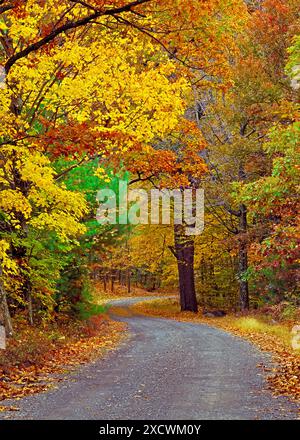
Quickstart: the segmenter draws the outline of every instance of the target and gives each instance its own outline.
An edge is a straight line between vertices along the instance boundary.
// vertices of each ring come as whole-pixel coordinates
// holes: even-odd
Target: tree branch
[[[142,177],[140,172],[137,172],[138,177],[134,179],[129,182],[129,185],[131,185],[138,182],[149,181],[152,183],[152,178],[156,176],[153,174],[150,176],[146,177]]]
[[[0,2],[0,6],[1,4],[0,9],[0,15],[9,10],[13,9],[14,7],[14,5],[10,3],[6,4],[2,5],[4,2]]]
[[[84,26],[91,22],[91,21],[104,16],[113,16],[125,12],[132,12],[132,8],[151,1],[153,0],[137,0],[132,2],[131,2],[126,5],[116,8],[107,9],[103,11],[98,10],[91,14],[85,17],[74,22],[69,22],[62,25],[55,29],[43,38],[36,42],[31,44],[24,49],[9,58],[5,65],[6,74],[8,74],[11,68],[18,60],[27,56],[32,52],[36,51],[45,45],[52,41],[59,35],[69,30]]]

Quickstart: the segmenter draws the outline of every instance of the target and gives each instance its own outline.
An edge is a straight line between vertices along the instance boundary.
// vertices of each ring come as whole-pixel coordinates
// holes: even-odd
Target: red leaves
[[[74,156],[83,154],[90,155],[107,153],[109,150],[108,143],[116,143],[125,142],[125,136],[118,132],[106,131],[99,131],[95,129],[95,124],[85,122],[81,123],[71,122],[66,125],[51,128],[41,137],[39,142],[43,147],[45,151],[51,155],[51,157],[56,158],[61,156],[69,158],[73,158]]]
[[[40,143],[44,146],[45,150],[54,158],[59,156],[70,157],[74,156],[76,154],[86,152],[94,153],[95,151],[96,137],[86,122],[81,124],[70,123],[68,125],[52,128],[40,139]]]
[[[17,0],[13,2],[14,4],[14,6],[12,10],[11,11],[17,18],[21,19],[25,18],[27,14],[24,6],[26,5],[26,0]]]
[[[160,187],[166,187],[171,188],[183,186],[189,186],[189,177],[198,178],[203,176],[207,169],[203,160],[199,153],[206,145],[196,124],[183,118],[180,123],[178,134],[174,134],[174,138],[172,142],[178,142],[178,147],[173,151],[166,149],[156,149],[148,145],[137,144],[128,152],[128,156],[124,158],[126,167],[132,174],[137,174],[144,180],[151,177],[158,178]]]

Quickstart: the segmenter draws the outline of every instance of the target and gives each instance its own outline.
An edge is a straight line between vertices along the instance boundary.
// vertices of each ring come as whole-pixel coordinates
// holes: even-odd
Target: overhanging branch
[[[38,50],[42,47],[55,39],[59,35],[69,30],[75,29],[87,25],[92,21],[104,16],[112,16],[126,12],[133,12],[132,9],[142,4],[147,3],[153,0],[136,0],[125,5],[117,8],[112,8],[104,10],[96,10],[91,14],[83,18],[73,22],[68,22],[60,26],[52,31],[47,35],[38,41],[29,45],[24,49],[18,52],[9,58],[5,64],[5,68],[6,74],[8,74],[12,66],[19,60],[27,56],[31,53]]]

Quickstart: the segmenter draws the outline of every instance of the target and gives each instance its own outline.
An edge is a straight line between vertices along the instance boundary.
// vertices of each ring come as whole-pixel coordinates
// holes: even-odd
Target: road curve
[[[284,397],[274,398],[266,388],[264,373],[256,365],[261,362],[270,363],[270,356],[261,352],[248,342],[220,330],[205,325],[131,315],[128,316],[118,316],[117,319],[128,322],[130,336],[117,350],[109,354],[106,358],[97,360],[78,369],[61,382],[58,388],[44,393],[24,398],[16,403],[21,410],[11,416],[15,419],[81,419],[85,420],[138,419],[147,420],[208,419],[297,419],[297,406]],[[139,299],[134,298],[113,302],[119,306],[126,307]],[[11,400],[2,403],[9,404]]]

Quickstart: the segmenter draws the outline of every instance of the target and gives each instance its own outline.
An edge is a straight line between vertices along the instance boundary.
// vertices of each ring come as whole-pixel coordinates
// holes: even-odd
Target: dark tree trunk
[[[241,310],[245,310],[249,309],[249,289],[247,280],[243,279],[244,275],[248,268],[248,254],[247,245],[245,237],[247,230],[247,211],[246,206],[242,204],[240,207],[240,223],[239,227],[241,235],[239,243],[238,260],[239,269],[239,273],[240,281],[239,279],[240,289],[239,287],[240,295],[240,306]]]
[[[27,304],[27,309],[28,321],[30,325],[33,325],[33,312],[32,289],[32,284],[30,276],[30,270],[29,261],[30,257],[28,257],[27,253],[27,249],[25,245],[18,245],[12,246],[12,257],[17,260],[19,265],[22,276],[22,291],[24,299]],[[18,188],[24,196],[24,197],[28,197],[28,193],[30,188],[30,183],[23,180],[20,174],[19,170],[17,170],[14,163],[14,178]],[[19,239],[24,240],[28,237],[28,227],[27,220],[22,213],[18,213],[17,218],[20,222]]]
[[[127,271],[127,292],[130,293],[131,293],[131,271],[129,268]]]
[[[28,322],[32,327],[34,323],[33,320],[33,304],[31,290],[31,283],[28,275],[26,278],[26,280],[24,286],[24,291],[26,295],[27,303],[28,321]]]
[[[148,275],[146,272],[143,276],[142,287],[146,288],[147,286]]]
[[[24,300],[25,300],[27,308],[27,317],[29,325],[33,325],[33,312],[32,289],[32,285],[30,275],[29,260],[27,254],[27,250],[25,246],[12,246],[12,255],[14,259],[18,260],[21,273],[22,273],[22,288],[21,288]],[[21,239],[26,238],[27,234],[27,228],[24,227],[22,231],[22,235],[19,235],[23,238]]]
[[[2,269],[0,265],[0,305],[1,311],[3,318],[3,323],[5,328],[6,336],[8,337],[12,337],[13,335],[13,328],[10,314],[8,305],[7,300],[6,292],[3,284],[2,273]]]
[[[192,237],[184,235],[184,227],[181,225],[174,225],[174,237],[175,245],[173,251],[172,251],[177,260],[179,279],[180,303],[182,311],[187,311],[198,312],[195,288],[194,271],[194,240]]]
[[[135,276],[135,286],[137,289],[138,285],[139,275],[139,271],[140,270],[136,269]]]
[[[121,279],[121,285],[124,286],[126,285],[126,276],[122,270]]]
[[[113,294],[114,290],[114,285],[115,275],[113,271],[111,273],[111,291]]]

